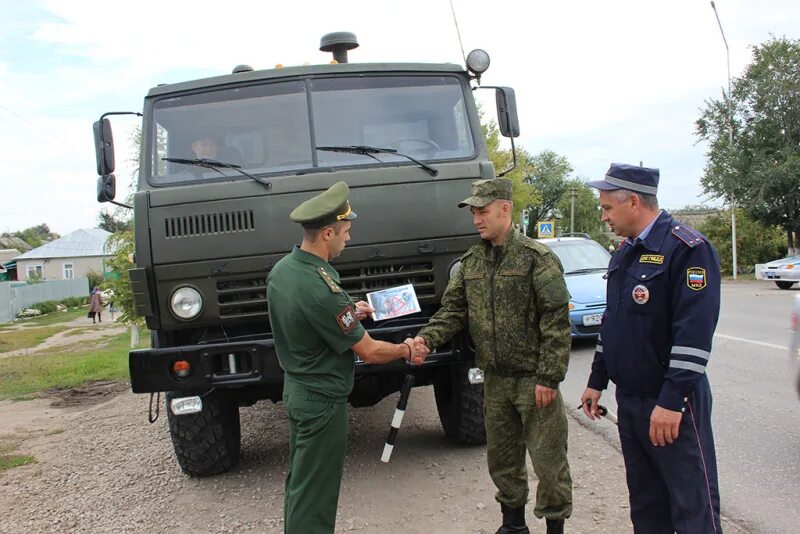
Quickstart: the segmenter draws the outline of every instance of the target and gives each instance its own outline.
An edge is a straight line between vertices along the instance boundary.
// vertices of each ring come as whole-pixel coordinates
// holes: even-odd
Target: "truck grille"
[[[422,302],[435,298],[435,276],[432,262],[396,264],[339,270],[341,286],[354,298],[362,298],[366,293],[386,288],[409,284],[413,284],[418,300]]]
[[[235,211],[165,218],[165,235],[166,239],[193,237],[229,233],[254,231],[255,227],[254,215],[252,210]]]
[[[220,319],[234,319],[264,317],[268,316],[267,293],[267,280],[265,275],[258,277],[251,277],[230,279],[217,281],[216,285]]]

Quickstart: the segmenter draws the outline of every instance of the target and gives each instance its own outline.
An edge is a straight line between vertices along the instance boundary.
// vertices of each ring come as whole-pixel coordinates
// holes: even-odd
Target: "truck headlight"
[[[202,310],[203,306],[203,300],[201,295],[198,290],[188,286],[184,286],[177,289],[172,295],[170,299],[170,305],[172,313],[178,318],[182,320],[191,320],[198,316]]]

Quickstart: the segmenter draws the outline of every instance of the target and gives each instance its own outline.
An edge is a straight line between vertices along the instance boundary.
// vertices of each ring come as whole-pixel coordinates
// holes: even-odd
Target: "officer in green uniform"
[[[328,262],[340,254],[348,241],[351,223],[356,217],[349,204],[349,187],[343,182],[338,182],[324,192],[301,204],[289,216],[303,226],[303,242],[275,265],[268,277],[268,302],[276,352],[284,374],[284,401],[289,421],[290,456],[285,488],[285,534],[333,534],[346,446],[347,428],[347,399],[354,384],[354,352],[368,363],[384,363],[404,358],[416,364],[421,363],[427,351],[415,348],[411,338],[398,345],[372,339],[358,321],[373,311],[365,302],[355,303],[339,285],[339,275]]]
[[[563,532],[564,521],[572,512],[572,485],[567,458],[567,419],[558,385],[566,375],[571,342],[568,309],[569,297],[559,259],[548,247],[512,230],[512,181],[505,179],[474,181],[470,196],[458,206],[470,206],[474,222],[482,240],[462,255],[460,268],[450,281],[443,298],[441,307],[415,339],[415,343],[431,348],[440,346],[466,326],[476,347],[476,363],[484,372],[484,408],[487,437],[487,456],[489,472],[498,490],[496,498],[502,506],[503,522],[497,534],[528,533],[524,512],[528,491],[525,451],[529,452],[538,481],[534,515],[539,518],[545,517],[549,534]]]

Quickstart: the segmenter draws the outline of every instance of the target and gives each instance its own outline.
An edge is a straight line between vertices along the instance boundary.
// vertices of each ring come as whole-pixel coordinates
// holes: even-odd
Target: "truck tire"
[[[774,281],[777,286],[777,287],[783,290],[787,290],[791,289],[796,282],[784,281]]]
[[[447,437],[456,442],[467,445],[477,445],[486,443],[486,432],[484,423],[483,402],[483,384],[469,384],[467,372],[471,365],[453,365],[439,375],[434,382],[434,391],[438,414],[444,431]]]
[[[214,390],[203,398],[203,407],[200,413],[175,416],[169,407],[171,398],[187,396],[185,393],[168,392],[166,396],[169,427],[176,457],[182,471],[191,476],[201,477],[219,474],[228,471],[238,463],[240,454],[240,427],[239,408],[235,398],[228,391]]]

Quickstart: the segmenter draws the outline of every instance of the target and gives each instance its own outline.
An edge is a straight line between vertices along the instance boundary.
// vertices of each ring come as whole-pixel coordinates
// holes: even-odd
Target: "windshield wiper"
[[[578,269],[566,272],[565,271],[565,275],[578,274],[583,274],[593,272],[602,271],[606,271],[608,267],[593,267],[591,268],[586,268]]]
[[[413,157],[393,149],[360,145],[351,145],[349,146],[319,146],[315,148],[318,150],[348,153],[364,155],[383,163],[380,159],[376,158],[373,154],[385,153],[403,157],[415,163],[428,172],[433,176],[437,176],[439,171]]]
[[[205,158],[201,159],[173,158],[174,157],[162,157],[161,159],[168,162],[195,166],[212,169],[216,171],[224,177],[230,177],[218,169],[223,168],[232,169],[249,178],[255,181],[267,189],[271,189],[271,183],[263,181],[256,177],[242,170],[240,165],[233,164]]]

